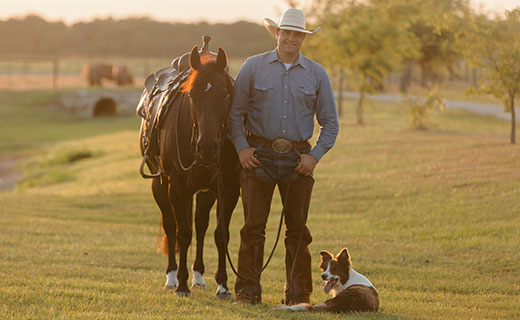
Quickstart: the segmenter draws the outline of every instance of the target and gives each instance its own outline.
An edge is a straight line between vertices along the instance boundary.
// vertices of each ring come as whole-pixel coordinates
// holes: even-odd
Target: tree
[[[360,93],[356,111],[358,125],[364,123],[364,107],[366,95],[374,91],[383,81],[384,76],[402,64],[402,60],[415,56],[417,52],[417,44],[415,39],[409,31],[409,26],[403,16],[407,14],[407,5],[395,0],[373,0],[360,2],[353,0],[346,1],[316,0],[308,14],[314,19],[314,23],[322,26],[322,31],[312,38],[312,41],[319,43],[323,47],[319,58],[323,59],[323,54],[328,61],[336,63],[348,70],[350,77]]]
[[[470,65],[483,71],[477,91],[491,95],[501,100],[505,108],[505,112],[511,112],[511,131],[510,142],[515,145],[516,127],[515,100],[520,93],[520,7],[510,11],[506,11],[505,17],[496,17],[493,21],[479,15],[471,20],[470,27],[458,35],[458,47]]]
[[[405,61],[404,65],[403,76],[401,82],[401,91],[406,93],[408,85],[411,83],[411,76],[412,64],[415,63],[421,68],[421,86],[430,88],[432,84],[439,82],[443,73],[453,74],[454,66],[459,62],[460,56],[454,47],[455,31],[464,26],[464,22],[466,18],[470,13],[470,8],[467,0],[402,0],[403,5],[408,5],[408,13],[404,18],[408,20],[410,28],[410,32],[416,37],[419,45],[418,49],[419,53],[416,58]],[[457,25],[457,29],[452,28]]]

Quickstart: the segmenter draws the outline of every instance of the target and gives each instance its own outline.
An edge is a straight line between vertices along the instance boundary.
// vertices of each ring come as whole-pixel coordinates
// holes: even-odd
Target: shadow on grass
[[[409,320],[406,317],[379,312],[375,313],[335,313],[313,312],[296,312],[276,309],[276,307],[264,304],[259,305],[232,305],[228,308],[232,313],[240,317],[257,318],[260,316],[265,319],[328,319],[349,319],[353,320],[370,319]]]

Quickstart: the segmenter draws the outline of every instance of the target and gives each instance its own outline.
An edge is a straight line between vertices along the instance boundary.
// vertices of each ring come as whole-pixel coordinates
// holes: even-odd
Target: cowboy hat
[[[313,35],[319,31],[320,27],[313,30],[306,30],[305,15],[303,11],[298,9],[288,8],[282,15],[280,19],[280,25],[276,24],[272,19],[266,18],[263,20],[264,26],[272,35],[276,37],[276,33],[275,33],[277,29],[290,30],[304,33],[309,35]]]

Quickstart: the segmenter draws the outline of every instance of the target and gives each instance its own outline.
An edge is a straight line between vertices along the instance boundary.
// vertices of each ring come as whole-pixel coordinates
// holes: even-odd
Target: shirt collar
[[[283,63],[283,61],[279,58],[277,49],[275,49],[269,53],[268,58],[268,62],[270,63],[274,62],[279,61]],[[306,66],[304,57],[300,52],[296,61],[292,64],[299,65],[304,69],[306,69]]]

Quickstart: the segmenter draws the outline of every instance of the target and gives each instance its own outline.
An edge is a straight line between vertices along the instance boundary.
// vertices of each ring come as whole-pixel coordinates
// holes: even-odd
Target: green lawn
[[[392,104],[377,104],[367,111],[367,126],[355,126],[354,101],[347,101],[337,145],[323,158],[315,173],[316,182],[308,224],[315,238],[310,248],[313,255],[314,303],[327,299],[319,275],[319,251],[325,249],[335,253],[345,246],[349,248],[355,269],[369,277],[379,291],[381,302],[380,313],[347,315],[295,314],[272,309],[283,298],[283,249],[279,248],[262,278],[264,304],[257,306],[237,306],[215,299],[216,248],[213,242],[214,214],[207,234],[205,255],[207,291],[195,290],[189,298],[178,298],[163,289],[166,258],[155,253],[160,215],[153,201],[148,181],[141,179],[138,172],[140,161],[137,144],[138,119],[132,116],[112,119],[80,119],[55,109],[40,107],[51,103],[55,92],[0,93],[0,152],[3,156],[24,157],[19,167],[25,174],[15,191],[0,192],[0,319],[247,319],[520,319],[520,277],[518,265],[520,258],[520,148],[509,144],[509,123],[460,111],[445,111],[436,117],[437,129],[425,131],[410,131],[406,110]],[[230,252],[236,262],[243,211],[239,204],[232,219]],[[268,228],[266,252],[273,246],[281,206],[277,195]],[[230,286],[235,285],[229,269]]]

